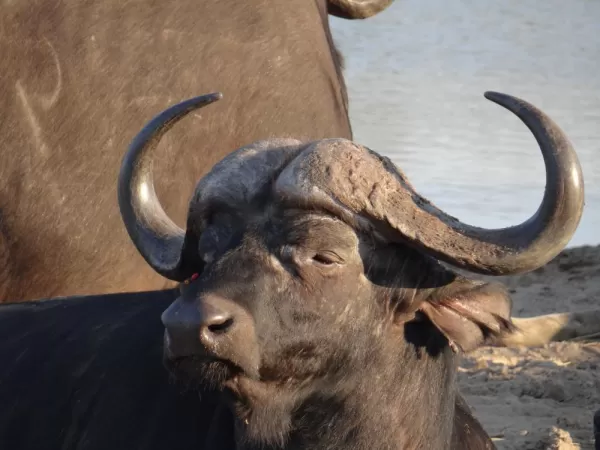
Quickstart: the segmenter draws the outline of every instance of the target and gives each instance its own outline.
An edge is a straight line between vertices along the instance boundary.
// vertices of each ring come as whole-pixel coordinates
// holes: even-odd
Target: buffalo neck
[[[448,346],[444,339],[432,339],[430,333],[426,342],[405,342],[405,338],[389,340],[392,344],[385,346],[364,366],[327,389],[312,394],[303,399],[290,414],[291,426],[283,446],[268,447],[251,443],[239,444],[236,450],[281,449],[288,450],[312,449],[317,450],[345,449],[394,450],[415,450],[419,449],[446,450],[451,444],[455,399],[456,356]],[[238,442],[245,442],[243,436],[237,435]],[[410,336],[410,331],[403,330],[404,336]]]

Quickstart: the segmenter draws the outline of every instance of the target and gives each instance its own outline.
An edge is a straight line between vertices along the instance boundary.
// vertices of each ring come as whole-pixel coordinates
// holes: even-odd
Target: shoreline
[[[600,407],[600,341],[564,341],[531,348],[518,347],[514,348],[484,347],[464,355],[458,374],[460,390],[488,433],[493,437],[499,450],[593,450],[593,415]],[[499,277],[477,276],[477,278],[502,282],[509,288],[513,302],[512,316],[521,318],[547,314],[582,312],[600,309],[600,245],[586,245],[566,249],[547,265],[530,273],[520,275]]]

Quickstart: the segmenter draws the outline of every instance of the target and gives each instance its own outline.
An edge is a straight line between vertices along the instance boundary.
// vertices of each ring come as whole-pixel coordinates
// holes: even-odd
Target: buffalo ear
[[[431,296],[420,305],[420,309],[428,318],[446,337],[450,342],[450,346],[459,348],[464,352],[468,352],[482,345],[494,343],[497,338],[515,330],[510,317],[512,302],[505,288],[501,284],[473,282],[462,278],[458,278],[448,286],[436,290]]]

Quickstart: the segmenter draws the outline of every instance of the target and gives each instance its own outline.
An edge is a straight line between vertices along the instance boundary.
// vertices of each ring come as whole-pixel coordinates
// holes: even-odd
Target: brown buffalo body
[[[158,151],[157,190],[170,215],[183,224],[189,197],[196,180],[231,150],[258,139],[292,136],[310,139],[351,136],[340,57],[332,41],[327,12],[352,18],[376,13],[391,1],[360,2],[313,0],[287,0],[281,3],[263,0],[185,1],[163,2],[150,0],[116,1],[37,0],[26,2],[4,2],[0,8],[0,54],[3,60],[0,81],[0,269],[0,302],[57,296],[164,288],[166,282],[148,268],[129,241],[117,208],[116,181],[120,160],[131,138],[144,122],[167,106],[200,93],[219,90],[230,94],[207,114],[196,114],[186,129],[166,138]]]

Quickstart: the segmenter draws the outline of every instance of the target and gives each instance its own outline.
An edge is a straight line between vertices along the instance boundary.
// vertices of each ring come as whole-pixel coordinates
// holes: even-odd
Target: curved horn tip
[[[187,108],[191,108],[196,109],[196,107],[204,106],[219,100],[223,98],[223,95],[220,91],[215,92],[198,96],[182,101],[172,107],[167,109],[167,111],[173,109]]]
[[[483,95],[484,95],[485,98],[489,100],[494,101],[495,98],[506,96],[508,94],[504,94],[496,91],[485,91]]]
[[[541,112],[537,107],[526,101],[520,98],[507,94],[494,91],[484,91],[484,97],[490,101],[495,103],[501,106],[520,117],[520,113],[522,110],[522,108],[537,112],[539,115]]]
[[[146,124],[133,139],[125,156],[122,163],[122,168],[127,168],[130,164],[129,159],[139,157],[138,153],[146,148],[145,142],[158,133],[166,132],[174,123],[173,120],[177,121],[181,119],[192,111],[208,105],[222,99],[223,94],[219,91],[208,94],[206,94],[185,100],[171,106],[159,113]]]
[[[218,91],[215,92],[210,94],[207,94],[207,95],[212,97],[216,100],[219,100],[223,98],[223,96],[222,92]]]
[[[217,91],[212,93],[206,94],[189,99],[184,103],[193,104],[208,104],[222,99],[223,95],[221,91]]]
[[[484,91],[484,97],[489,100],[502,106],[505,106],[510,103],[519,102],[523,102],[523,100],[513,96],[506,94],[494,91]]]

